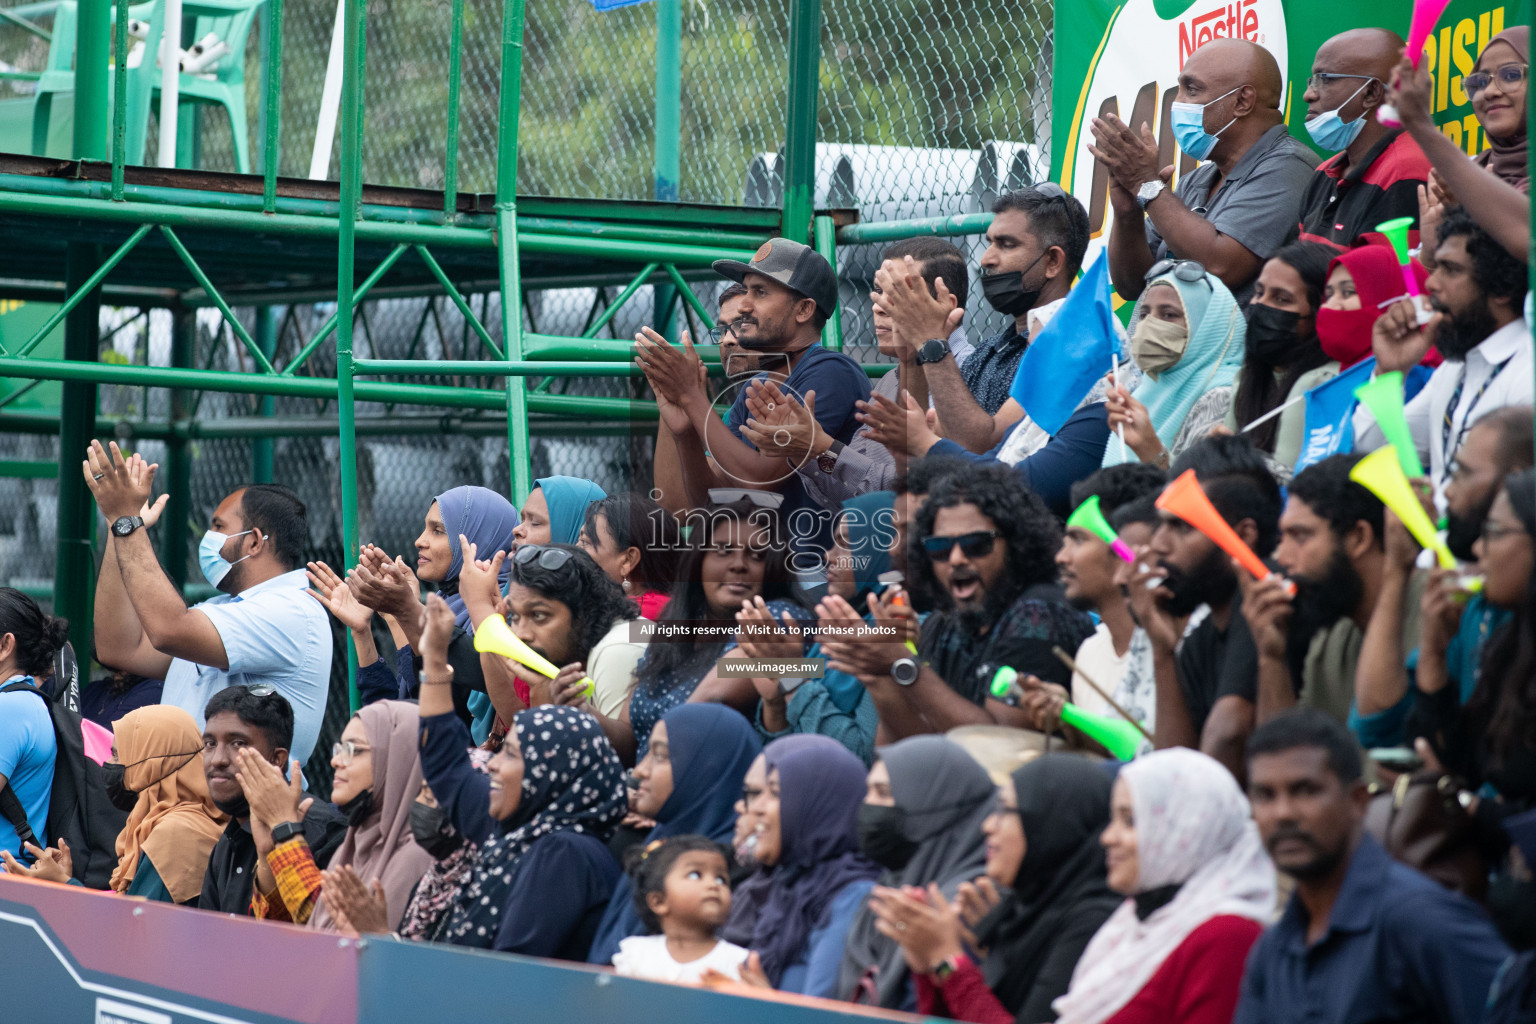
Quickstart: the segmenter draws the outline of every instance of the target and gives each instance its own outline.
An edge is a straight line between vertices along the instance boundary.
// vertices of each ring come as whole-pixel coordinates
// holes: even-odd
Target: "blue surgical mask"
[[[238,537],[255,531],[249,530],[232,535],[227,535],[210,529],[204,535],[199,546],[199,565],[208,583],[217,588],[234,565],[250,556],[245,556],[234,563],[229,562],[222,555],[222,549],[226,542],[233,537]]]
[[[1206,132],[1204,126],[1204,113],[1206,108],[1239,91],[1240,86],[1205,104],[1175,102],[1171,104],[1170,118],[1178,147],[1186,155],[1196,160],[1205,160],[1216,144],[1220,135],[1236,121],[1236,116],[1214,134]]]
[[[1346,123],[1342,121],[1340,111],[1372,83],[1368,79],[1341,106],[1305,121],[1306,129],[1316,145],[1325,150],[1336,152],[1346,149],[1357,139],[1365,124],[1364,112],[1354,120]]]

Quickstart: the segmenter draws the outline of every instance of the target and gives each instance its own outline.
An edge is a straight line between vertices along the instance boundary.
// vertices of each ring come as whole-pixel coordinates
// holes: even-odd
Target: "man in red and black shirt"
[[[1319,47],[1303,99],[1308,103],[1306,129],[1317,147],[1337,154],[1319,165],[1302,201],[1299,239],[1324,243],[1340,251],[1369,240],[1377,223],[1404,216],[1418,217],[1417,187],[1428,179],[1430,164],[1417,143],[1401,128],[1388,129],[1378,121],[1378,110],[1385,99],[1389,78],[1402,52],[1403,42],[1394,32],[1378,28],[1360,28],[1336,35]]]

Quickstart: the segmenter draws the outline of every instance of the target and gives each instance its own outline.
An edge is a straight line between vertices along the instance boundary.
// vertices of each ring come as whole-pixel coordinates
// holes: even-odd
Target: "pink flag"
[[[111,759],[114,736],[112,732],[91,720],[82,718],[81,722],[85,753],[92,760],[99,764],[103,764]]]

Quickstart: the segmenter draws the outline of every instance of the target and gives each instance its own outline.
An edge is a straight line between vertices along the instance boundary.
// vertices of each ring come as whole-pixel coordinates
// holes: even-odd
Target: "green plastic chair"
[[[229,120],[237,171],[250,174],[249,138],[246,101],[245,55],[249,33],[256,14],[266,0],[186,0],[182,6],[183,24],[193,24],[191,39],[194,43],[211,33],[228,44],[232,49],[213,66],[198,74],[181,74],[179,81],[180,109],[191,110],[199,103],[222,107]],[[178,166],[189,163],[190,148],[178,145]],[[151,92],[156,104],[160,93],[159,76],[152,81]],[[178,130],[178,143],[184,134]]]

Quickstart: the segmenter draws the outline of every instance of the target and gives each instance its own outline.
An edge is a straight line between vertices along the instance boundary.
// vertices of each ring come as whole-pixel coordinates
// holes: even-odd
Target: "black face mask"
[[[1013,317],[1021,316],[1034,307],[1044,285],[1030,290],[1023,286],[1023,275],[1034,267],[1045,254],[1043,252],[1022,271],[987,274],[982,272],[980,279],[985,299],[997,312]]]
[[[912,858],[919,844],[907,838],[904,832],[904,812],[896,806],[883,806],[864,803],[859,808],[857,826],[859,847],[866,857],[883,867],[894,872],[902,870]]]
[[[416,802],[411,805],[408,814],[410,827],[416,843],[437,860],[443,860],[459,848],[463,841],[447,822],[441,808]]]
[[[127,789],[124,782],[126,766],[119,763],[108,763],[102,766],[106,776],[106,795],[115,809],[126,813],[132,811],[137,804],[139,795],[137,791]]]
[[[1298,313],[1254,303],[1249,306],[1247,314],[1246,351],[1251,359],[1271,369],[1284,366],[1299,354],[1301,339],[1297,330],[1302,318]]]
[[[248,801],[243,794],[239,797],[229,801],[212,800],[219,810],[235,819],[244,819],[249,817],[251,812]]]
[[[373,810],[373,793],[371,789],[364,791],[345,803],[338,805],[338,809],[345,817],[350,828],[360,827],[369,817]]]

